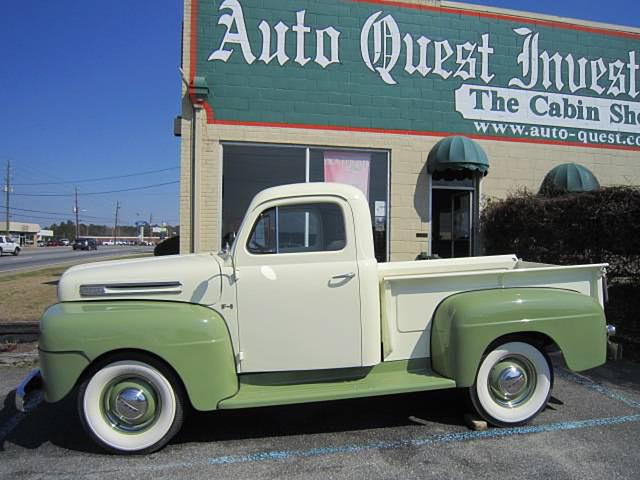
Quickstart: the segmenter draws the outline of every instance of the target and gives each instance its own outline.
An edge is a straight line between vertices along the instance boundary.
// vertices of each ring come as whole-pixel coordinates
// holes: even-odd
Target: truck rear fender
[[[433,370],[446,377],[454,379],[458,387],[468,387],[473,385],[477,369],[483,355],[492,343],[505,336],[531,339],[533,344],[549,339],[559,347],[569,368],[574,371],[582,371],[603,364],[606,359],[606,328],[604,312],[597,299],[573,291],[551,288],[507,288],[465,292],[453,295],[441,302],[433,316],[431,338],[431,357]]]
[[[174,370],[182,382],[191,403],[196,410],[215,410],[218,402],[237,393],[238,383],[233,350],[227,326],[221,315],[214,310],[200,305],[176,302],[158,301],[119,301],[74,302],[60,303],[50,307],[42,317],[40,343],[46,399],[51,402],[58,401],[68,394],[81,377],[112,354],[128,351],[147,353],[161,360]]]

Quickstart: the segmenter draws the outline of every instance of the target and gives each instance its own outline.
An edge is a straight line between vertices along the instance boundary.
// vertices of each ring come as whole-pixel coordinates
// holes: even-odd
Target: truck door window
[[[264,211],[257,220],[248,241],[247,248],[250,253],[259,254],[334,251],[342,250],[346,244],[346,238],[344,220],[341,208],[337,204],[327,203],[315,203],[276,207]]]
[[[254,226],[248,242],[247,248],[250,252],[255,254],[276,253],[276,208],[271,208],[261,213]]]

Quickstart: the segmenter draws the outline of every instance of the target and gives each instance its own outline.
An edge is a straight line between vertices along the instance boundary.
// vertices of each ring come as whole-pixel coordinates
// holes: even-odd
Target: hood
[[[75,301],[123,299],[166,300],[212,305],[218,302],[220,298],[222,285],[221,279],[222,261],[216,254],[202,254],[180,255],[89,263],[72,267],[65,271],[59,282],[58,289],[59,301]]]

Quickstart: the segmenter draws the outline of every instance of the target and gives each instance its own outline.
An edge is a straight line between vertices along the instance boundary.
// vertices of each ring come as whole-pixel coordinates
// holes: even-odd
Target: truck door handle
[[[332,276],[331,278],[334,280],[347,279],[351,279],[356,276],[354,272],[348,272],[350,273],[341,274]]]

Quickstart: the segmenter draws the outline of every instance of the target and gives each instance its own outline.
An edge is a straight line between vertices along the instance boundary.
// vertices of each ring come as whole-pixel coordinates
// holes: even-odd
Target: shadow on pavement
[[[465,398],[461,391],[448,390],[338,401],[210,412],[194,412],[188,417],[182,430],[172,443],[205,442],[250,439],[268,437],[331,433],[417,425],[409,416],[434,424],[465,426],[463,415],[468,411]]]
[[[84,433],[75,413],[75,406],[70,397],[54,405],[42,402],[32,411],[26,414],[19,413],[14,406],[15,391],[6,396],[3,407],[0,411],[0,425],[12,427],[9,432],[0,432],[0,451],[4,450],[6,443],[12,443],[27,449],[36,449],[47,443],[51,443],[58,446],[73,450],[91,453],[101,453],[100,449],[92,443]]]
[[[409,417],[444,425],[464,426],[463,414],[468,411],[464,394],[455,390],[450,390],[318,403],[209,412],[190,412],[181,431],[170,444],[234,440],[354,431],[416,425]],[[70,450],[88,453],[106,453],[85,434],[77,417],[74,394],[55,404],[42,403],[33,411],[25,415],[18,413],[14,406],[14,391],[5,398],[0,415],[0,426],[8,425],[14,417],[19,416],[19,423],[3,438],[0,434],[0,452],[7,442],[29,449],[36,449],[48,443]]]

